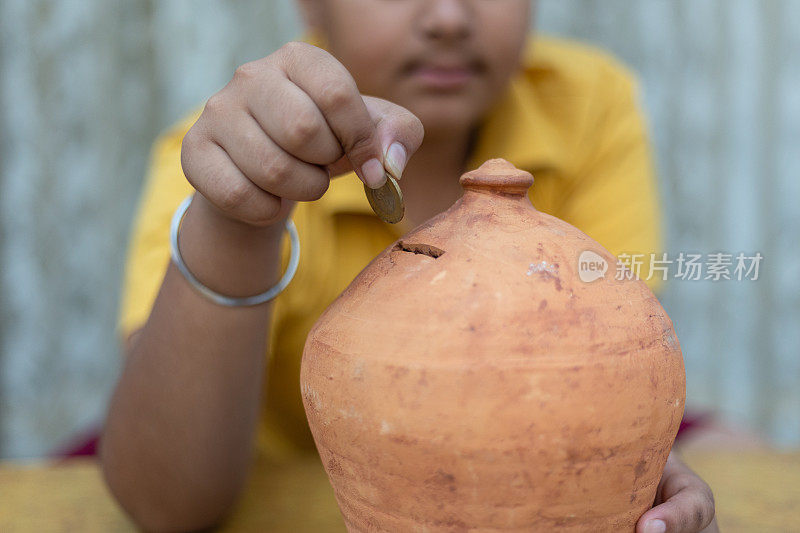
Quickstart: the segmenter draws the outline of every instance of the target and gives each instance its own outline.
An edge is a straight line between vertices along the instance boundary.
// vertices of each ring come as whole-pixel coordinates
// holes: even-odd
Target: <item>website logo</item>
[[[586,282],[591,282],[604,277],[608,269],[608,263],[602,256],[590,250],[585,250],[580,255],[578,259],[578,271],[581,281]]]

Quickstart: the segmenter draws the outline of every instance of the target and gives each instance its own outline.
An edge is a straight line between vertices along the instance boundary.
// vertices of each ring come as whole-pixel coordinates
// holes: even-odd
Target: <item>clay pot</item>
[[[683,412],[686,386],[682,356],[670,319],[645,283],[636,279],[616,280],[616,258],[587,235],[561,220],[535,210],[526,194],[534,178],[503,160],[492,160],[459,178],[465,193],[453,206],[413,230],[373,259],[322,315],[307,337],[301,367],[301,392],[311,431],[349,531],[632,531],[639,516],[650,507]],[[590,282],[580,280],[578,256],[589,249],[608,263],[606,275]]]

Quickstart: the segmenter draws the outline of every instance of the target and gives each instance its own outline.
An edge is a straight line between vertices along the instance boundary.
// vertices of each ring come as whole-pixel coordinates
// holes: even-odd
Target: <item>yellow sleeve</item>
[[[161,135],[154,143],[150,156],[149,166],[131,228],[123,277],[117,323],[117,335],[121,342],[146,322],[160,287],[170,259],[169,236],[169,226],[173,213],[183,199],[194,190],[183,174],[180,160],[181,144],[183,137],[199,115],[197,111]]]
[[[652,290],[657,291],[663,283],[658,272],[648,280],[651,255],[662,253],[661,215],[655,174],[645,120],[638,103],[638,89],[635,77],[610,59],[599,74],[595,88],[596,112],[588,125],[588,132],[580,147],[583,157],[567,193],[556,215],[578,227],[614,254],[643,254],[639,277],[647,283]],[[609,266],[609,275],[616,275],[616,267]]]

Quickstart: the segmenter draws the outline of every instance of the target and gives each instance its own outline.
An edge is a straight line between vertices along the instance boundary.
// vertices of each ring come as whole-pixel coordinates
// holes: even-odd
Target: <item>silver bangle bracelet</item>
[[[298,266],[300,249],[298,233],[292,219],[287,219],[285,225],[291,241],[291,254],[286,271],[278,282],[272,287],[261,294],[245,297],[229,297],[216,292],[204,285],[191,273],[181,257],[178,244],[178,235],[183,217],[193,198],[194,193],[183,200],[175,212],[171,221],[170,232],[171,258],[174,263],[187,281],[199,292],[205,297],[218,304],[231,307],[251,306],[263,303],[272,299],[287,286],[294,276]]]

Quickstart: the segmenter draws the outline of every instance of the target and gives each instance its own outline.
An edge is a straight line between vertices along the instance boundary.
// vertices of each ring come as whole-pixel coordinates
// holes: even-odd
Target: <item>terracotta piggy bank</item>
[[[639,516],[650,507],[684,410],[685,376],[681,350],[670,319],[643,280],[616,278],[616,257],[575,227],[535,209],[527,196],[534,177],[503,160],[492,160],[459,178],[465,193],[453,206],[408,233],[371,261],[322,315],[307,337],[301,367],[301,392],[310,428],[349,531],[445,532],[458,531],[632,531]]]

